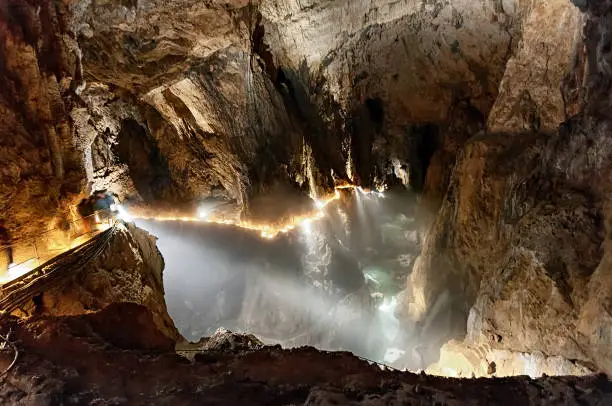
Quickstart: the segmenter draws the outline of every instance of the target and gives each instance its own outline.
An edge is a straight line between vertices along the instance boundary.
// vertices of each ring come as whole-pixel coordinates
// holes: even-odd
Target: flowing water
[[[194,341],[211,334],[219,327],[253,333],[269,344],[277,343],[288,346],[310,345],[329,350],[349,350],[359,355],[379,361],[391,362],[402,352],[399,333],[401,326],[394,314],[398,302],[397,295],[403,287],[419,249],[418,236],[413,216],[414,197],[404,189],[382,194],[364,192],[355,189],[345,191],[341,198],[324,208],[324,216],[316,221],[303,223],[299,228],[271,239],[263,238],[256,232],[235,227],[207,223],[172,221],[138,220],[136,224],[159,237],[158,246],[165,259],[164,283],[168,309],[180,332],[188,339]]]

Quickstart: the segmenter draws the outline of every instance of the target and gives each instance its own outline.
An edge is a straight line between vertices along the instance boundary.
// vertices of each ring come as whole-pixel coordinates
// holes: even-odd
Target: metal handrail
[[[19,247],[26,249],[33,249],[33,254],[20,262],[12,263],[10,269],[21,266],[29,262],[34,260],[38,262],[37,266],[41,266],[41,259],[47,261],[62,253],[61,252],[54,255],[43,255],[42,252],[53,253],[60,251],[65,251],[61,248],[55,249],[46,248],[46,252],[36,244],[40,244],[40,240],[47,237],[48,234],[59,231],[68,231],[68,237],[70,241],[91,233],[95,230],[88,229],[86,225],[89,221],[91,225],[97,225],[107,223],[111,228],[117,220],[110,210],[97,210],[91,215],[67,222],[67,227],[56,227],[41,233],[38,237],[34,237],[27,239],[18,241],[9,245],[0,246],[0,251],[10,248],[14,250]],[[98,221],[101,215],[108,217],[103,221]],[[96,221],[91,222],[92,218]],[[84,229],[79,232],[80,228]]]
[[[30,241],[34,241],[40,239],[44,235],[55,231],[62,230],[62,227],[56,227],[51,229],[44,231],[36,236],[35,237],[31,237],[24,239],[18,240],[10,244],[0,245],[0,250],[15,246],[22,245]],[[76,224],[74,223],[82,222],[86,219],[90,218],[94,218],[100,214],[106,212],[110,212],[110,210],[105,210],[101,209],[96,211],[92,214],[88,216],[84,217],[80,217],[79,219],[68,222],[69,225]]]
[[[82,270],[92,260],[98,257],[103,251],[115,234],[116,227],[113,226],[84,243],[53,258],[33,271],[39,272],[30,272],[4,284],[0,288],[0,313],[11,313],[15,310],[22,307],[30,298],[61,282],[71,275]]]

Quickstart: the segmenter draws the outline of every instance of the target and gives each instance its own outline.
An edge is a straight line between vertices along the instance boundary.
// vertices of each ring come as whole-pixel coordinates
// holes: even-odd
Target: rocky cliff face
[[[581,15],[569,3],[559,0],[551,7],[531,2],[465,1],[373,1],[311,2],[238,0],[203,4],[191,0],[130,2],[54,1],[48,30],[30,33],[56,45],[45,51],[63,70],[52,73],[63,86],[61,108],[52,115],[62,123],[63,140],[50,141],[65,153],[52,155],[56,161],[70,159],[73,176],[70,189],[75,192],[105,187],[142,204],[188,204],[213,195],[232,200],[245,209],[252,198],[280,183],[317,194],[329,190],[334,180],[352,179],[365,185],[407,181],[418,190],[432,188],[441,197],[458,147],[483,125],[493,106],[489,125],[497,129],[538,121],[547,129],[562,120],[564,98],[555,87],[569,67]],[[40,19],[35,1],[5,8],[7,23],[20,13]],[[393,168],[410,168],[411,178],[395,179]],[[438,169],[426,186],[425,177],[431,160]],[[514,80],[530,84],[530,93],[513,86]],[[538,56],[537,73],[526,63]],[[568,46],[546,53],[556,41]],[[468,114],[467,123],[456,116]],[[501,97],[496,99],[503,76]],[[544,20],[559,21],[542,26]]]
[[[57,316],[74,315],[99,311],[114,303],[135,303],[148,308],[156,328],[171,340],[177,340],[180,336],[167,312],[164,296],[163,277],[164,261],[156,245],[156,238],[145,231],[133,226],[118,225],[116,233],[100,255],[78,272],[62,282],[45,291],[23,310],[30,314],[41,314]]]
[[[570,72],[581,63],[584,53],[584,45],[582,41],[583,15],[570,1],[560,1],[546,2],[528,1],[519,3],[524,10],[521,25],[522,34],[515,51],[506,64],[504,76],[500,84],[498,96],[488,117],[487,127],[490,132],[507,132],[540,131],[545,132],[556,131],[559,124],[578,112],[580,105],[580,89],[583,80],[581,68],[572,79]]]
[[[608,98],[601,95],[609,90],[605,45],[609,28],[606,22],[608,9],[593,1],[589,6],[584,43],[589,60],[586,76],[586,106],[582,113],[563,123],[557,131],[547,134],[520,131],[513,123],[514,133],[493,133],[472,138],[458,156],[442,206],[425,242],[423,252],[409,280],[409,293],[406,305],[414,318],[421,322],[435,317],[431,305],[453,285],[454,307],[444,306],[456,317],[467,322],[467,342],[471,345],[556,356],[579,361],[594,369],[610,372],[611,275],[608,268],[608,245],[607,238],[609,195],[607,188],[609,173]],[[494,108],[488,123],[495,127],[499,117]],[[463,332],[455,330],[454,335],[461,337]]]
[[[422,230],[428,230],[421,253],[410,276],[400,312],[411,342],[431,344],[419,349],[422,367],[437,360],[439,349],[449,338],[467,338],[466,347],[518,353],[542,353],[545,358],[558,356],[584,364],[586,368],[611,371],[611,308],[608,236],[609,198],[610,19],[608,1],[387,0],[365,1],[246,1],[9,0],[0,5],[0,93],[1,133],[0,214],[16,238],[39,231],[79,193],[105,187],[134,202],[158,208],[194,204],[207,197],[221,197],[246,210],[254,198],[280,185],[315,196],[331,189],[335,181],[351,180],[366,186],[405,182],[423,194]],[[148,304],[159,311],[154,320],[170,330],[161,299],[147,290],[160,291],[159,280],[149,271],[160,267],[146,262],[157,255],[126,233],[116,251],[132,255],[130,260],[109,257],[71,287],[80,298],[70,302],[66,292],[51,292],[71,305],[51,307],[70,315],[73,308],[100,308],[118,299]],[[127,277],[127,268],[135,268],[141,280],[134,282]],[[112,290],[113,280],[126,285],[120,293]],[[94,294],[101,286],[108,296]]]
[[[49,219],[57,212],[63,198],[81,190],[83,175],[78,152],[74,147],[72,125],[67,115],[74,103],[73,98],[79,75],[78,56],[74,41],[64,24],[64,18],[67,11],[60,3],[34,1],[5,1],[0,8],[0,114],[3,118],[0,127],[0,152],[2,159],[0,174],[0,215],[14,234],[29,235],[45,227]],[[37,218],[32,217],[33,212],[46,214]]]

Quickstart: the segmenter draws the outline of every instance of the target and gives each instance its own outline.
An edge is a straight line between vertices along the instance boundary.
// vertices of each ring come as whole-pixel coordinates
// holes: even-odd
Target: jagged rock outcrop
[[[584,376],[594,373],[584,366],[560,356],[547,356],[541,353],[521,353],[505,350],[495,350],[483,345],[476,347],[465,343],[452,340],[442,346],[440,350],[440,359],[434,364],[427,368],[427,372],[436,375],[459,377],[482,377],[527,375],[533,378],[544,376]]]
[[[164,267],[164,261],[156,245],[156,238],[143,230],[131,225],[117,225],[116,233],[98,257],[86,265],[82,270],[44,292],[23,310],[30,314],[67,315],[77,315],[101,310],[114,303],[130,302],[145,306],[150,310],[156,327],[172,340],[177,340],[180,336],[167,312],[165,300],[162,274]]]
[[[400,404],[410,403],[437,404],[499,404],[550,405],[562,403],[592,405],[609,403],[612,399],[612,384],[604,377],[551,377],[534,380],[524,377],[466,381],[381,369],[348,353],[329,353],[306,347],[293,350],[284,350],[279,347],[267,347],[234,352],[232,348],[199,353],[192,363],[174,353],[165,336],[155,329],[149,309],[133,304],[116,304],[96,314],[62,317],[41,316],[22,323],[12,318],[3,318],[0,331],[4,336],[9,329],[20,351],[16,363],[0,384],[0,398],[5,404],[23,405],[52,403],[58,399],[71,404],[186,404],[308,404]],[[12,359],[13,353],[1,352],[0,357],[3,363]],[[118,340],[117,331],[124,333]],[[118,314],[131,317],[116,318]],[[224,333],[231,340],[232,333]]]
[[[60,30],[47,57],[66,67],[58,78],[64,77],[65,108],[53,117],[67,124],[64,138],[58,145],[69,153],[75,172],[71,191],[83,191],[85,177],[90,189],[109,188],[123,196],[155,205],[185,203],[216,195],[234,201],[244,209],[252,198],[279,183],[321,194],[330,189],[334,180],[352,179],[367,185],[394,181],[393,166],[410,166],[410,184],[421,191],[430,158],[435,150],[442,150],[433,160],[441,169],[453,164],[455,151],[451,150],[464,140],[455,133],[471,134],[471,128],[458,128],[453,106],[464,104],[485,117],[493,105],[501,78],[519,76],[505,65],[525,26],[527,43],[544,7],[489,0],[469,1],[346,1],[336,2],[254,1],[240,0],[204,2],[189,0],[130,2],[114,0],[101,2],[54,0],[61,24],[51,25],[44,35]],[[555,80],[568,50],[555,54],[555,75],[544,78],[541,95]],[[448,170],[443,169],[429,183],[445,185]],[[31,15],[37,3],[33,0],[27,8]],[[522,24],[524,15],[537,16]],[[520,53],[512,60],[523,60],[526,56]],[[75,137],[68,113],[76,125]],[[552,42],[555,32],[542,43]]]
[[[378,99],[384,107],[386,131],[403,133],[403,127],[414,123],[437,122],[444,118],[451,103],[457,97],[469,98],[484,112],[488,111],[494,100],[505,66],[514,33],[513,20],[517,12],[514,4],[491,1],[439,1],[421,2],[408,0],[396,1],[339,1],[332,4],[324,1],[270,1],[262,1],[261,7],[271,50],[277,57],[279,66],[288,67],[298,70],[302,62],[314,73],[319,73],[327,79],[328,89],[348,112],[354,105],[363,104],[368,99]]]
[[[205,339],[200,348],[204,351],[214,352],[235,351],[241,351],[256,350],[262,348],[263,344],[261,341],[251,334],[237,334],[223,328],[219,328],[212,336],[205,338]]]
[[[75,34],[82,50],[85,79],[112,85],[129,91],[136,96],[141,96],[160,86],[180,80],[194,67],[201,65],[209,56],[232,45],[249,45],[249,22],[257,2],[246,0],[217,0],[202,2],[197,0],[145,1],[127,1],[113,0],[101,2],[79,1],[70,2],[71,17],[69,27]]]
[[[556,131],[559,124],[578,111],[571,111],[571,96],[563,93],[561,84],[572,69],[582,51],[583,45],[582,39],[583,15],[570,1],[560,0],[545,3],[536,1],[518,2],[523,9],[522,35],[516,51],[507,63],[505,73],[500,85],[499,94],[488,118],[488,131],[493,132]],[[580,77],[574,87],[580,86]],[[580,89],[566,89],[570,92]]]
[[[453,300],[442,307],[441,315],[450,312],[456,320],[464,320],[467,332],[467,343],[476,347],[484,345],[494,349],[543,354],[548,357],[558,356],[578,361],[592,369],[610,372],[612,343],[609,328],[612,317],[612,282],[608,259],[609,187],[611,146],[608,139],[610,74],[605,49],[610,30],[608,9],[602,6],[603,2],[589,2],[584,41],[589,59],[585,108],[580,114],[563,123],[555,133],[513,133],[487,134],[472,138],[459,154],[442,206],[425,241],[423,251],[409,279],[405,310],[419,323],[435,319],[434,304],[448,289]],[[454,331],[446,330],[447,336],[461,338],[465,332],[458,328]],[[434,328],[430,322],[420,328],[424,338],[428,337],[427,328]]]
[[[233,1],[204,4],[183,0],[166,3],[72,3],[70,25],[82,50],[85,76],[94,89],[100,82],[123,90],[116,95],[130,93],[142,112],[106,127],[111,133],[110,140],[103,125],[90,124],[78,138],[87,138],[85,156],[96,138],[114,145],[125,120],[139,122],[141,135],[162,158],[163,174],[143,181],[143,162],[123,162],[115,152],[106,171],[91,177],[92,170],[86,161],[89,180],[148,201],[196,199],[217,194],[236,201],[241,206],[282,178],[284,183],[297,183],[313,191],[329,190],[333,178],[351,178],[366,185],[385,182],[392,173],[391,158],[406,164],[418,159],[422,133],[435,150],[434,134],[413,127],[427,122],[457,127],[448,116],[449,109],[461,99],[485,116],[492,106],[512,48],[520,36],[522,10],[514,4],[484,0],[477,2],[347,2]],[[413,187],[423,183],[428,157],[413,168]],[[100,107],[93,105],[79,116],[94,115]],[[153,181],[160,185],[156,191],[146,190]],[[440,164],[449,166],[454,153]]]
[[[584,18],[566,1],[434,0],[326,1],[232,0],[228,1],[10,0],[0,5],[0,114],[0,151],[7,164],[0,169],[0,215],[17,238],[46,228],[57,207],[66,207],[79,192],[104,187],[158,208],[213,197],[225,198],[245,210],[254,197],[280,185],[316,195],[331,189],[334,181],[351,180],[368,186],[394,182],[410,183],[437,214],[403,296],[405,305],[400,311],[422,367],[435,360],[440,346],[450,338],[468,337],[468,345],[575,359],[594,369],[611,371],[609,240],[609,95],[611,83],[608,2],[572,2],[588,15],[584,45],[576,34]],[[133,233],[117,239],[116,258],[109,255],[89,273],[76,274],[69,289],[44,293],[43,308],[61,315],[99,309],[115,301],[141,302],[154,309],[154,320],[171,336],[176,336],[160,296],[161,278],[150,241]],[[556,124],[580,111],[557,131]]]

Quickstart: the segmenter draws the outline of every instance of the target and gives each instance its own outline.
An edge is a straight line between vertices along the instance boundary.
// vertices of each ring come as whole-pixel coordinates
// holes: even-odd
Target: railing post
[[[37,260],[38,266],[40,266],[41,265],[40,260],[40,256],[39,258],[37,247],[37,243],[35,239],[34,242],[34,249],[35,257]]]

